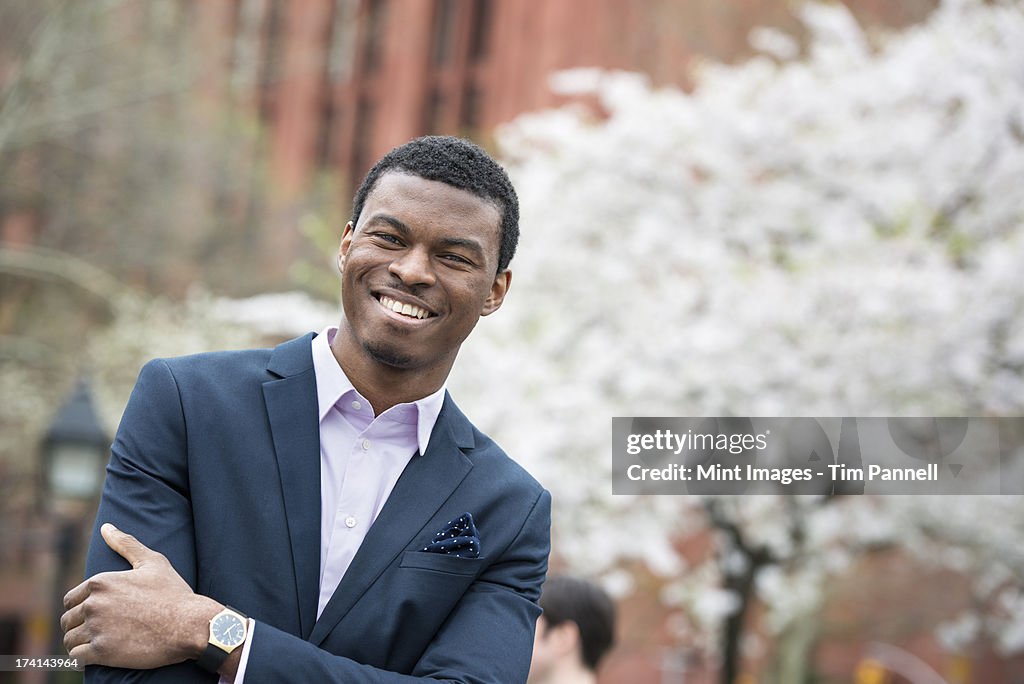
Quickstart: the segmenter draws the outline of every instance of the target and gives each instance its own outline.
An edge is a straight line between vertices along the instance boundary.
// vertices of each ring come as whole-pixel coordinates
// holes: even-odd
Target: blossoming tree
[[[1019,415],[1024,406],[1024,191],[1024,14],[1013,2],[943,2],[926,22],[894,35],[866,35],[840,3],[803,5],[806,45],[774,31],[755,31],[751,41],[764,54],[740,66],[702,65],[693,93],[653,88],[640,75],[579,70],[556,75],[552,85],[564,93],[597,96],[601,111],[577,105],[523,116],[500,132],[499,142],[521,196],[524,236],[514,267],[514,291],[500,314],[485,322],[465,348],[452,385],[471,402],[474,417],[554,491],[555,552],[575,568],[613,577],[622,560],[639,557],[652,571],[674,579],[664,599],[685,608],[690,630],[723,655],[723,683],[737,674],[745,607],[756,597],[766,604],[770,624],[782,634],[821,607],[824,580],[879,543],[896,544],[977,574],[978,604],[995,607],[943,629],[948,644],[992,633],[1006,652],[1024,649],[1022,598],[1024,507],[1017,498],[839,497],[753,497],[611,496],[611,416]],[[711,525],[718,551],[700,567],[687,567],[674,542]]]

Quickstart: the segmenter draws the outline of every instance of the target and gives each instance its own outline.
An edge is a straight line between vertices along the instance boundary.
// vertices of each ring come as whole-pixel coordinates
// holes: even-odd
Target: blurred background
[[[54,623],[59,596],[78,582],[110,442],[138,370],[149,357],[270,344],[335,323],[340,315],[334,257],[354,189],[373,162],[395,145],[428,132],[469,136],[503,160],[521,194],[523,235],[511,294],[501,312],[484,320],[464,348],[448,387],[467,414],[548,487],[555,496],[552,569],[599,581],[619,604],[618,644],[599,670],[601,684],[959,684],[1024,683],[1024,478],[1004,472],[1003,494],[986,497],[898,496],[611,496],[611,416],[1023,415],[1024,384],[1024,5],[1012,0],[556,0],[157,0],[7,0],[0,13],[0,655],[60,653]],[[77,681],[81,675],[0,673],[0,682]]]

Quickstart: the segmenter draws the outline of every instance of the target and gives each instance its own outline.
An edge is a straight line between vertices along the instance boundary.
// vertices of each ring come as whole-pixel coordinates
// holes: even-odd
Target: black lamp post
[[[98,495],[103,483],[104,467],[109,457],[110,440],[97,417],[88,380],[80,379],[73,392],[57,412],[43,439],[42,448],[45,482],[44,491],[54,518],[56,531],[54,549],[56,561],[53,584],[54,618],[50,654],[54,655],[63,653],[63,637],[58,620],[62,614],[66,574],[79,546],[83,518]],[[55,681],[57,673],[51,673],[51,681]]]
[[[109,457],[110,439],[99,421],[93,402],[89,382],[85,379],[80,379],[73,392],[59,410],[44,436],[43,451],[47,494],[57,510],[71,506],[80,506],[93,500],[102,487],[104,467]]]

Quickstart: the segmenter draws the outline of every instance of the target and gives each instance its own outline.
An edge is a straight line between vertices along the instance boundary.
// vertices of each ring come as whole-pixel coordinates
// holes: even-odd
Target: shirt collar
[[[321,422],[327,414],[346,393],[351,392],[365,401],[354,387],[335,357],[330,347],[338,328],[330,325],[314,337],[311,344],[314,370],[316,380],[318,404],[318,418]],[[445,385],[435,392],[413,402],[396,405],[377,418],[387,418],[389,413],[395,413],[395,419],[405,422],[401,415],[410,416],[415,413],[417,444],[420,455],[425,453],[430,437],[443,405],[445,394]]]

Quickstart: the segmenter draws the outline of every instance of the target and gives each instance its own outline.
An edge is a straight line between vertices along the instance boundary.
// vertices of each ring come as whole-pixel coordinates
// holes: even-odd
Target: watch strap
[[[217,673],[220,667],[230,654],[230,652],[223,649],[210,641],[203,652],[195,663],[201,668],[212,673]],[[225,606],[225,610],[230,611],[241,617],[248,632],[248,617],[240,611],[229,606]],[[234,648],[244,646],[244,640]]]

